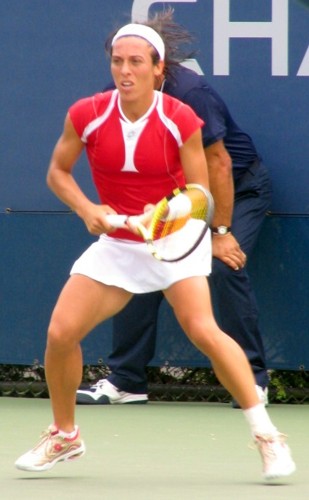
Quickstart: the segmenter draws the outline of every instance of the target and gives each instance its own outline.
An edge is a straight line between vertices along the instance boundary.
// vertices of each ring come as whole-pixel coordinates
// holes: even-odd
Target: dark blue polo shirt
[[[235,175],[240,174],[239,169],[247,169],[255,161],[259,158],[257,151],[250,136],[240,129],[240,128],[233,119],[224,101],[205,79],[204,75],[199,75],[195,72],[182,66],[178,66],[173,71],[173,76],[169,76],[164,83],[163,91],[172,96],[191,106],[199,117],[201,117],[205,123],[202,131],[204,147],[210,146],[219,140],[223,140],[224,144],[232,159],[233,165],[233,169],[238,170]]]

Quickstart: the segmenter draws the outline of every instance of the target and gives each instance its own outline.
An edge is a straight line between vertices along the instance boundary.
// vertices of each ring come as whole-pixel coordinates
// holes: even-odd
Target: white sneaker
[[[51,425],[47,430],[42,433],[40,440],[36,446],[32,449],[18,458],[15,463],[17,469],[28,471],[37,471],[37,472],[49,470],[58,462],[63,461],[71,461],[82,456],[85,452],[85,446],[83,441],[81,440],[78,427],[76,430],[76,435],[72,438],[61,437],[58,430],[55,426]]]
[[[145,404],[148,402],[148,398],[147,394],[138,394],[122,391],[115,386],[106,379],[101,379],[87,390],[77,390],[76,397],[76,403],[79,404],[139,404]]]
[[[263,479],[270,480],[291,475],[296,470],[296,466],[291,456],[290,450],[288,446],[285,442],[285,437],[282,433],[274,436],[268,435],[254,435],[255,442],[261,455],[263,463]]]

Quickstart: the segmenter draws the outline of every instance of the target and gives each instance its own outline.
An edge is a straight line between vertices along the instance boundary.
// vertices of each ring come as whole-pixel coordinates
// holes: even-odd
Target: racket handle
[[[105,216],[109,224],[115,228],[126,228],[127,230],[128,226],[126,224],[127,219],[128,221],[128,216],[126,215],[113,214],[109,214]]]

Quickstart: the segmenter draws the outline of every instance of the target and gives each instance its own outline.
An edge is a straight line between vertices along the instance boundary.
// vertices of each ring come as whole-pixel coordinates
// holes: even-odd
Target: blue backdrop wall
[[[148,14],[170,5],[174,7],[176,20],[196,34],[197,59],[189,62],[193,67],[206,74],[209,81],[223,96],[240,125],[251,134],[271,174],[274,191],[271,214],[267,219],[249,267],[260,303],[261,321],[269,367],[285,369],[309,368],[309,301],[308,296],[309,206],[309,10],[296,0],[186,0],[163,2],[120,0],[0,0],[1,139],[0,156],[0,245],[1,263],[0,286],[0,363],[30,364],[36,360],[43,362],[46,329],[52,308],[73,261],[92,240],[81,221],[50,193],[45,184],[46,170],[53,147],[61,131],[64,116],[69,105],[79,98],[101,90],[110,79],[109,65],[104,53],[104,40],[115,27],[131,20],[144,20]],[[175,365],[208,366],[208,362],[190,345],[177,325],[165,302],[160,312],[157,352],[152,364],[157,365],[168,363]],[[84,343],[84,363],[96,363],[106,357],[111,345],[111,323],[107,322],[95,331]],[[86,160],[82,158],[76,170],[77,178],[88,195],[95,199]]]

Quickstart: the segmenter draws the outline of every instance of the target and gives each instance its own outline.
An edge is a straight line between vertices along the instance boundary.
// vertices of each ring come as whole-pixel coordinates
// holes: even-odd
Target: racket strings
[[[163,220],[157,220],[152,230],[153,239],[155,240],[163,238],[183,228],[184,226],[190,218],[190,215],[187,216],[171,220],[161,221]]]
[[[190,199],[192,207],[191,212],[191,217],[197,219],[205,220],[207,219],[208,207],[208,201],[204,193],[199,190],[194,189],[190,189],[186,194]]]
[[[176,195],[170,199],[165,198],[157,205],[155,210],[150,228],[150,232],[153,240],[157,240],[163,238],[183,228],[191,216],[191,211],[190,213],[191,206],[186,205],[184,214],[184,206],[182,198],[179,197],[180,190],[175,190]],[[177,204],[173,203],[177,199]]]
[[[170,261],[176,261],[188,254],[198,245],[207,229],[207,221],[209,205],[207,196],[200,189],[192,188],[184,190],[175,189],[174,196],[167,199],[162,200],[156,207],[149,230],[151,235],[152,251],[157,259]],[[188,198],[184,201],[184,196]]]

